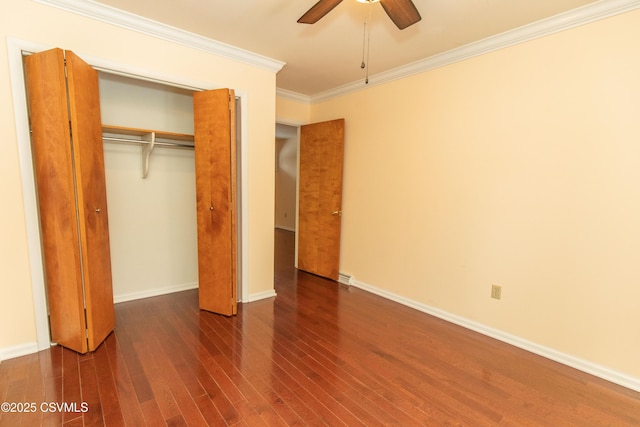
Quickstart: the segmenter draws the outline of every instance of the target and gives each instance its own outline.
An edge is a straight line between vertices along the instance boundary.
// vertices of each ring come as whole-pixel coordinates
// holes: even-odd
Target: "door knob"
[[[340,210],[336,210],[331,213],[332,216],[340,216],[342,215],[342,211]]]

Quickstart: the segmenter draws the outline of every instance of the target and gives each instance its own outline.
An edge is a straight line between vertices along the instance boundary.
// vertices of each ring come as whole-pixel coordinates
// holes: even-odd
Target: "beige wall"
[[[341,271],[365,284],[631,377],[640,378],[640,308],[640,70],[640,14],[638,10],[404,79],[312,105],[310,122],[345,117],[346,131]],[[503,286],[501,301],[489,298],[492,283]]]
[[[200,82],[207,87],[231,87],[243,98],[243,136],[246,146],[244,170],[246,177],[245,207],[248,215],[245,219],[246,234],[244,252],[246,263],[243,276],[248,295],[263,295],[273,291],[274,162],[275,114],[275,76],[273,72],[106,24],[26,0],[0,2],[0,35],[2,39],[0,50],[0,93],[12,94],[6,39],[10,37],[49,47],[61,47],[72,50],[82,57],[90,57],[125,65],[133,69],[148,71],[152,74],[189,81]],[[36,340],[35,317],[27,240],[23,191],[33,191],[22,188],[18,149],[18,141],[12,97],[3,95],[0,99],[0,116],[3,124],[0,128],[0,195],[3,201],[3,208],[0,212],[0,333],[0,355],[15,353],[17,349],[30,348]],[[13,96],[24,97],[21,92]]]
[[[311,106],[308,102],[296,101],[279,95],[276,99],[276,108],[277,122],[290,125],[298,125],[310,123]]]

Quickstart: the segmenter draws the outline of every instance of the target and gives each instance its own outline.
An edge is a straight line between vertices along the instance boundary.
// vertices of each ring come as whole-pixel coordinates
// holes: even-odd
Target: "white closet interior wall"
[[[194,150],[156,147],[151,154],[147,179],[142,178],[140,145],[104,142],[105,164],[113,281],[114,301],[119,302],[197,287],[197,246]],[[160,84],[100,72],[100,94],[102,124],[188,134],[193,134],[193,99],[190,91]]]

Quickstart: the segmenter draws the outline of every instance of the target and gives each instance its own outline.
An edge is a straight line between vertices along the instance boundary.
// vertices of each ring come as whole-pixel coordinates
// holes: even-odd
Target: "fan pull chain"
[[[369,80],[369,70],[370,46],[370,37],[371,7],[374,1],[368,0],[368,14],[365,20],[363,30],[363,44],[362,55],[361,68],[365,70],[365,84],[368,84]],[[365,60],[365,49],[366,51],[366,63]]]
[[[363,37],[362,52],[361,69],[365,69],[366,65],[365,62],[365,58],[366,38],[366,34],[367,26],[366,17],[365,20],[363,28]]]
[[[368,84],[369,80],[369,73],[370,51],[370,47],[371,25],[371,16],[372,4],[371,2],[369,6],[368,21],[369,23],[367,31],[367,62],[366,73],[365,84]]]

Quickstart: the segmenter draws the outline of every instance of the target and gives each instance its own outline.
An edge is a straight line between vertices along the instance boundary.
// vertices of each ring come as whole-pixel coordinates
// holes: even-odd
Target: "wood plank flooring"
[[[58,347],[0,363],[0,402],[36,405],[34,413],[0,412],[0,426],[29,426],[46,425],[87,426],[183,426],[383,426],[640,426],[640,393],[634,392],[357,289],[351,289],[293,269],[292,233],[277,231],[276,298],[240,305],[237,317],[228,318],[197,310],[197,291],[188,291],[116,305],[116,330],[94,353],[83,355]],[[68,406],[56,409],[56,403]]]

